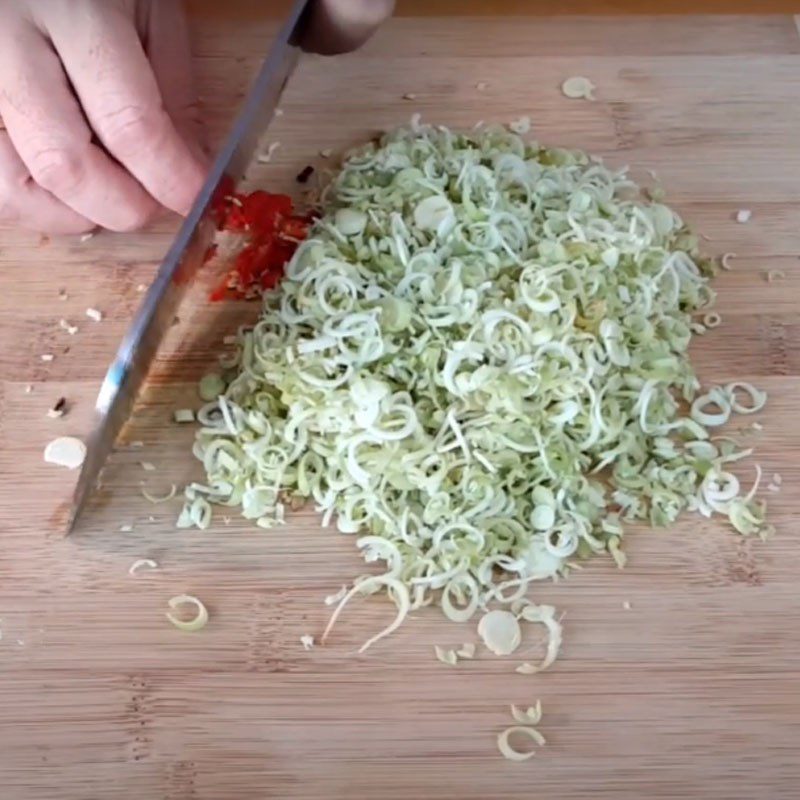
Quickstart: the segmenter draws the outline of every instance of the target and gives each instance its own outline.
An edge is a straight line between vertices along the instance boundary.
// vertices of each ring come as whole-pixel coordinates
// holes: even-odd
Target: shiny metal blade
[[[164,260],[103,382],[96,404],[96,425],[88,443],[88,451],[74,495],[67,526],[67,534],[73,530],[118,435],[130,414],[136,397],[164,334],[172,323],[179,303],[202,263],[215,234],[215,225],[210,213],[212,200],[223,178],[241,179],[252,160],[259,142],[271,121],[285,86],[296,65],[300,51],[298,44],[310,0],[297,0],[271,48],[230,133],[210,171],[209,176]]]

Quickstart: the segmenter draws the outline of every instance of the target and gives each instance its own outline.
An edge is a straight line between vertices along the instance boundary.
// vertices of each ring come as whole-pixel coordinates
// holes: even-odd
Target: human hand
[[[205,167],[199,140],[186,26],[180,0],[2,0],[0,7],[0,221],[53,233],[81,233],[97,226],[122,231],[140,228],[161,205],[186,215],[203,182]]]
[[[325,55],[332,55],[347,52],[358,48],[372,35],[379,25],[391,15],[394,5],[394,0],[317,0],[312,9],[307,29],[303,41],[303,49]]]

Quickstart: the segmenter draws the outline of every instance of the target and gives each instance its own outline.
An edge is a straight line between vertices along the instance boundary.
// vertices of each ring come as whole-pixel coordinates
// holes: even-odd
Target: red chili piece
[[[234,193],[229,185],[221,186],[212,209],[220,230],[246,234],[247,242],[234,259],[233,265],[222,282],[210,295],[210,300],[220,300],[226,298],[248,298],[259,294],[261,290],[275,288],[282,277],[285,264],[292,256],[299,242],[306,238],[313,216],[294,215],[291,198],[258,190],[248,194]]]

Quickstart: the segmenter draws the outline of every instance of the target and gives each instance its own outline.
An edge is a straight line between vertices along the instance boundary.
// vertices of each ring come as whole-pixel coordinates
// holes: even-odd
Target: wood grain
[[[258,312],[248,303],[208,307],[200,285],[172,329],[125,441],[143,441],[144,448],[119,447],[83,534],[64,540],[59,530],[75,476],[42,463],[42,448],[55,434],[86,434],[98,383],[176,226],[168,219],[142,234],[42,242],[38,236],[0,230],[0,796],[10,800],[348,798],[685,798],[795,798],[800,734],[800,552],[797,541],[800,362],[800,149],[800,38],[790,16],[616,20],[396,18],[363,52],[337,60],[306,59],[291,85],[270,138],[281,142],[275,163],[253,171],[252,182],[294,191],[293,175],[325,147],[341,147],[408,118],[412,110],[453,126],[530,114],[542,141],[587,147],[643,177],[655,167],[682,215],[711,238],[707,252],[736,251],[735,269],[717,280],[723,327],[692,346],[704,382],[751,378],[770,392],[763,433],[751,436],[764,472],[783,474],[783,490],[769,499],[778,535],[767,545],[735,537],[719,522],[687,518],[669,532],[636,531],[630,538],[630,568],[620,574],[604,562],[536,594],[566,612],[564,653],[551,672],[530,678],[514,674],[515,661],[484,656],[450,669],[434,660],[431,647],[476,640],[473,628],[450,625],[434,610],[419,614],[389,640],[360,657],[356,647],[393,612],[377,597],[348,609],[327,647],[304,652],[299,635],[320,633],[328,616],[321,599],[364,569],[349,538],[319,528],[313,513],[299,513],[284,531],[266,533],[235,520],[203,533],[174,530],[178,501],[152,507],[139,495],[141,480],[156,491],[200,473],[189,454],[191,429],[170,424],[174,406],[196,404],[192,382],[214,363],[222,336]],[[274,23],[196,17],[197,66],[211,138],[219,141],[244,90]],[[510,723],[508,703],[544,702],[547,745],[532,763],[508,764],[495,752],[495,735]],[[167,598],[184,590],[204,599],[212,620],[200,634],[183,635],[164,620]],[[598,83],[598,103],[567,102],[557,89],[564,76],[583,73]],[[161,569],[131,577],[127,567],[141,556],[155,558]],[[65,419],[49,420],[46,409],[62,394],[72,405]],[[62,316],[81,327],[72,338],[57,327]],[[732,221],[741,206],[755,212],[747,226]],[[101,324],[83,316],[89,305],[105,311]],[[783,269],[787,279],[768,284],[765,273]],[[158,465],[157,473],[143,472],[142,459]],[[541,647],[531,634],[524,647]]]

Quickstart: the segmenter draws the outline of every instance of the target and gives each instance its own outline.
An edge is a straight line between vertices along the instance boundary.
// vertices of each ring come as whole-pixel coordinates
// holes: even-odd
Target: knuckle
[[[120,210],[119,219],[113,226],[113,230],[117,232],[134,232],[142,229],[148,224],[152,216],[152,212],[150,208],[144,205],[132,205]]]
[[[78,154],[67,149],[57,148],[50,148],[36,151],[31,158],[29,165],[31,175],[37,184],[56,195],[71,195],[81,184],[85,175],[85,161]]]
[[[143,107],[128,105],[104,116],[99,125],[104,137],[107,141],[110,148],[123,153],[134,152],[150,145],[158,135],[162,125],[162,112],[158,110],[147,109]]]

